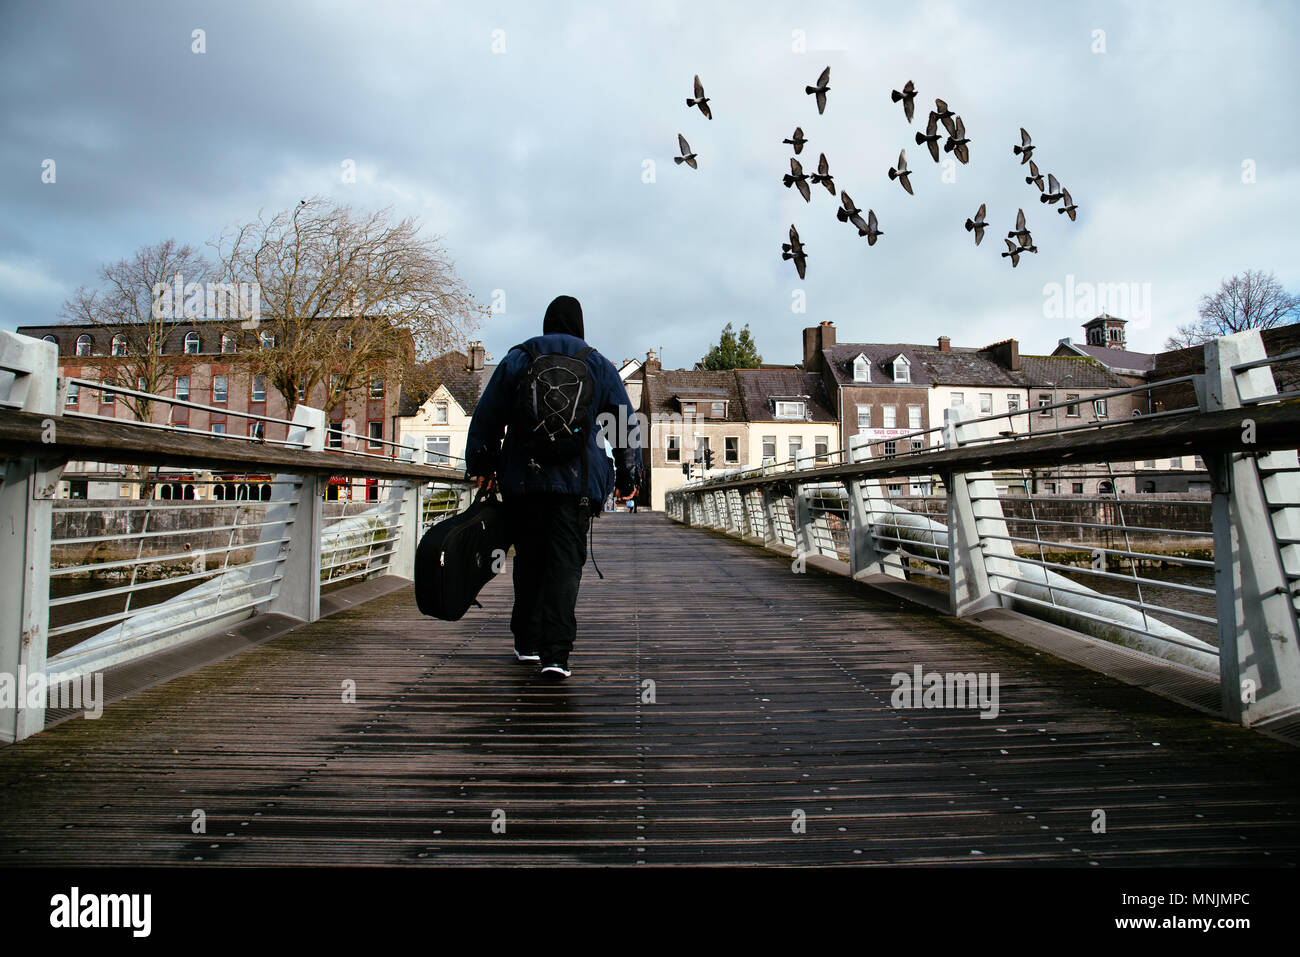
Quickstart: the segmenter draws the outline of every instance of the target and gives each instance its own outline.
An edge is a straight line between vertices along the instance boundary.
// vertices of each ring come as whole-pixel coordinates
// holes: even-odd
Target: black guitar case
[[[448,621],[456,621],[463,617],[483,587],[502,567],[505,555],[512,543],[503,505],[495,495],[487,496],[480,493],[469,507],[457,514],[434,524],[426,531],[418,545],[415,558],[415,590],[418,609],[422,614]]]

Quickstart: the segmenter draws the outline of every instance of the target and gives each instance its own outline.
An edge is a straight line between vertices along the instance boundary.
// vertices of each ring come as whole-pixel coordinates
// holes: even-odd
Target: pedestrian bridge
[[[959,409],[903,456],[857,441],[826,466],[802,460],[685,486],[668,494],[668,513],[610,514],[595,522],[594,551],[605,577],[584,576],[573,678],[548,686],[511,655],[509,574],[496,578],[459,623],[420,617],[409,580],[420,531],[465,501],[463,472],[415,463],[411,450],[326,452],[324,414],[299,408],[284,443],[255,442],[66,414],[45,344],[0,335],[0,513],[0,676],[41,675],[62,692],[103,686],[88,721],[82,701],[1,700],[0,861],[12,864],[725,864],[996,863],[1088,866],[1300,863],[1297,613],[1300,576],[1300,403],[1282,367],[1300,356],[1265,356],[1256,336],[1207,345],[1205,373],[1161,384],[1165,413],[1031,435]],[[1202,454],[1215,487],[1198,527],[1151,527],[1136,496],[1116,494],[1105,522],[1064,519],[1027,482],[1017,497],[993,477],[1067,467],[1119,476],[1134,457]],[[69,462],[133,464],[143,497],[89,507],[53,497]],[[264,476],[270,500],[151,499],[165,468],[193,469],[196,485]],[[926,473],[943,492],[942,508],[906,508],[883,492],[892,477]],[[370,481],[356,501],[326,501],[326,483],[339,476]],[[1177,535],[1209,543],[1202,550],[1151,545]],[[1160,580],[1155,568],[1168,563],[1192,576]]]

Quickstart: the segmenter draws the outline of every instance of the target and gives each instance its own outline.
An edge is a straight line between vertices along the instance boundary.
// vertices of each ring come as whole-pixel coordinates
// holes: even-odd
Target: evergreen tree
[[[738,335],[734,332],[731,323],[727,323],[722,331],[719,343],[713,346],[702,362],[702,367],[709,371],[727,371],[739,368],[756,368],[762,364],[762,357],[758,353],[747,324]]]

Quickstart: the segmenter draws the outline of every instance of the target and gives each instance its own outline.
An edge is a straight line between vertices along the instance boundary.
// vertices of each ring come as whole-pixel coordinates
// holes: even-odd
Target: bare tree
[[[89,323],[102,327],[108,347],[104,355],[92,358],[101,382],[110,379],[117,384],[143,392],[161,393],[174,383],[174,370],[163,352],[163,345],[176,328],[192,323],[179,302],[176,308],[157,308],[161,289],[169,300],[178,276],[183,284],[206,284],[213,276],[213,266],[193,247],[168,239],[153,245],[143,246],[129,258],[100,268],[100,287],[92,290],[82,286],[63,306],[62,316],[70,322]],[[138,421],[150,420],[154,400],[122,395],[121,399]]]
[[[255,283],[260,292],[260,318],[256,329],[231,330],[243,344],[233,360],[253,374],[265,375],[269,384],[283,396],[290,416],[298,403],[324,385],[324,409],[331,409],[378,378],[389,388],[399,388],[403,376],[415,365],[462,343],[485,315],[456,274],[454,266],[437,240],[422,239],[417,221],[409,218],[391,223],[389,209],[365,215],[315,197],[268,219],[261,216],[223,239],[220,256],[224,278],[233,283]]]
[[[1268,329],[1300,320],[1300,296],[1288,293],[1278,282],[1272,272],[1248,270],[1243,274],[1223,280],[1217,292],[1202,297],[1197,321],[1179,326],[1175,334],[1166,339],[1165,348],[1171,350],[1190,347],[1217,338],[1250,329]]]

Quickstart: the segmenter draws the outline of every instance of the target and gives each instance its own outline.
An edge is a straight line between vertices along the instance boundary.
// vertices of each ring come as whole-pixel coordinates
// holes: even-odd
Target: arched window
[[[860,354],[854,361],[853,368],[853,373],[854,381],[865,382],[870,382],[870,365],[869,361],[864,354]]]
[[[78,337],[76,344],[76,355],[80,357],[88,357],[92,355],[92,340],[90,336],[84,334]]]
[[[262,501],[271,501],[272,486],[268,483],[263,483],[260,487],[260,497]]]
[[[224,500],[224,486],[220,483],[214,483],[212,491],[212,499],[219,501]]]
[[[193,331],[186,334],[184,342],[184,350],[185,354],[196,355],[200,352],[200,338],[199,333]]]
[[[52,335],[47,335],[43,337],[43,341],[55,344],[57,347],[58,343],[56,338]]]
[[[223,333],[221,339],[221,352],[224,354],[234,354],[236,351],[236,342],[233,336]]]
[[[127,344],[125,335],[118,334],[113,337],[111,344],[111,356],[120,357],[127,355]]]

